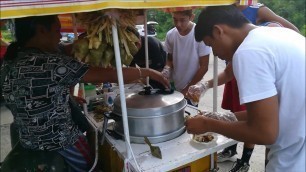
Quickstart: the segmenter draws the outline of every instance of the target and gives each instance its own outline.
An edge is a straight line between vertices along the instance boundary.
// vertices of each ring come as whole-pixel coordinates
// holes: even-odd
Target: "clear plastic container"
[[[89,96],[93,96],[97,95],[96,92],[96,86],[94,85],[85,85],[84,88],[85,92],[85,96],[88,97]]]

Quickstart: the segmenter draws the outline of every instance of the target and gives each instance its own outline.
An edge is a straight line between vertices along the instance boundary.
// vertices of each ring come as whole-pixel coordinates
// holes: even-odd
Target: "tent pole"
[[[74,37],[74,41],[78,40],[78,36],[77,27],[75,14],[71,14],[72,20],[73,29]]]
[[[218,57],[216,56],[214,56],[214,69],[213,78],[214,76],[213,83],[213,112],[217,112],[217,95],[218,79]]]
[[[148,37],[147,22],[147,10],[144,10],[144,29],[145,27],[144,32],[145,30],[144,34],[145,32],[144,38],[145,36],[145,62],[146,68],[149,68],[149,62],[148,47]],[[146,80],[146,84],[148,87],[149,83],[149,77],[147,77]]]
[[[125,140],[126,145],[127,159],[130,159],[131,157],[131,150],[129,149],[130,145],[130,141],[128,124],[127,113],[126,102],[124,88],[124,84],[123,77],[121,60],[120,55],[118,34],[116,22],[112,22],[114,23],[112,26],[112,35],[113,39],[115,56],[116,62],[116,67],[118,79],[120,93],[120,97],[122,116],[123,124]]]
[[[214,56],[214,68],[213,79],[214,77],[213,82],[213,112],[217,112],[217,95],[218,79],[218,57],[216,56]],[[209,162],[211,162],[210,167],[210,171],[214,171],[215,169],[214,158],[214,154],[211,154],[211,158],[210,156],[211,161]]]

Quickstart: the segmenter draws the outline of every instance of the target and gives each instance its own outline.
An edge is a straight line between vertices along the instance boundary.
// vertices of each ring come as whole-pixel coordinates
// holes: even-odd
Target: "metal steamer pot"
[[[169,91],[161,90],[157,90],[153,91],[149,88],[145,88],[145,91],[135,92],[126,94],[126,100],[128,123],[129,127],[130,141],[134,143],[144,143],[144,136],[148,137],[151,143],[157,143],[167,141],[175,138],[179,136],[185,132],[184,121],[184,112],[187,102],[184,98],[183,94],[179,92],[171,90]],[[119,96],[114,99],[114,106],[113,115],[122,118],[121,105],[120,98]],[[114,132],[124,137],[124,132],[122,120],[115,119]]]

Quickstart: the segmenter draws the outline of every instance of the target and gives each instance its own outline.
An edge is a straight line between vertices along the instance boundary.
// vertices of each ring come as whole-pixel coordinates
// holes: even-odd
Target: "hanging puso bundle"
[[[106,68],[111,66],[115,67],[115,56],[113,44],[112,33],[112,25],[116,22],[118,30],[119,43],[121,60],[122,64],[128,66],[133,59],[133,55],[135,55],[138,51],[136,43],[140,41],[138,37],[134,33],[138,31],[135,29],[137,10],[125,10],[121,9],[119,10],[106,10],[83,13],[76,14],[76,18],[78,23],[82,25],[87,31],[86,36],[75,41],[74,43],[72,52],[76,58],[80,61],[84,62],[93,66],[102,67]]]

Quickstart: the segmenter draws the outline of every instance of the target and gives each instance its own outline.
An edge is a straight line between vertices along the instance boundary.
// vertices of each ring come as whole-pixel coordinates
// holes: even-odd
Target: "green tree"
[[[260,2],[264,4],[274,12],[278,15],[284,18],[289,21],[297,27],[304,36],[305,36],[305,26],[306,28],[305,21],[305,0],[260,0]]]
[[[163,41],[164,40],[165,40],[166,35],[167,31],[174,27],[170,13],[162,12],[164,11],[160,10],[152,9],[153,10],[148,10],[148,21],[150,20],[155,21],[159,23],[160,24],[156,26],[157,36],[157,38]]]
[[[306,33],[305,14],[305,0],[260,0],[258,1],[264,4],[273,11],[280,16],[286,19],[295,25],[305,37]],[[172,19],[170,14],[166,13],[161,10],[151,9],[153,10],[148,10],[149,21],[150,20],[157,21],[160,25],[156,26],[157,32],[157,38],[164,41],[167,31],[174,27]],[[198,16],[201,11],[201,8],[197,8],[194,12],[196,16],[194,21],[197,22],[197,20]]]
[[[157,34],[157,38],[163,41],[165,40],[166,34],[170,29],[174,27],[173,21],[170,13],[165,12],[161,10],[151,9],[153,10],[148,10],[148,21],[155,21],[159,23],[160,24],[156,26]],[[200,14],[201,10],[202,9],[197,9],[193,12],[196,14],[194,22],[196,22],[199,14]]]

